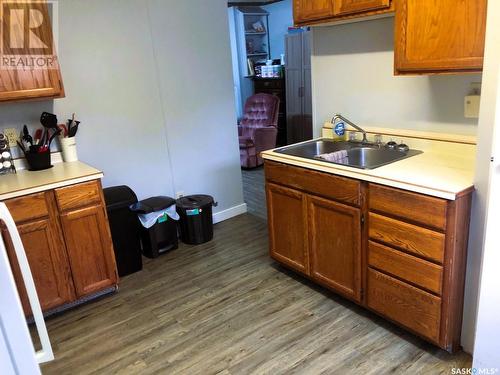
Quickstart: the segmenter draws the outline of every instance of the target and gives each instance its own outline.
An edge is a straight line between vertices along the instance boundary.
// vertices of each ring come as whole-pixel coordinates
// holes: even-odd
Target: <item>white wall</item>
[[[292,0],[284,0],[279,2],[268,5],[262,7],[269,13],[269,32],[271,56],[272,59],[279,59],[281,55],[285,53],[285,49],[284,38],[288,31],[288,27],[293,26],[293,9]]]
[[[323,123],[330,120],[334,113],[339,112],[361,125],[414,129],[465,134],[476,134],[477,120],[466,120],[463,115],[464,96],[468,93],[470,82],[481,82],[481,75],[451,75],[402,77],[393,75],[394,43],[394,18],[390,17],[381,19],[327,27],[316,27],[313,31],[313,54],[312,58],[314,121],[315,136],[319,136]]]
[[[150,0],[151,27],[161,92],[162,107],[166,117],[168,146],[169,146],[176,189],[191,192],[207,192],[213,194],[220,204],[217,210],[223,210],[243,203],[237,127],[234,98],[228,22],[226,2],[222,0],[210,1],[198,0],[180,1]]]
[[[476,199],[473,209],[472,234],[470,239],[469,258],[473,260],[475,268],[473,273],[469,272],[467,283],[467,297],[475,303],[478,293],[478,278],[480,282],[480,293],[475,336],[474,357],[474,368],[495,368],[500,372],[500,317],[499,313],[500,301],[500,279],[498,272],[500,268],[499,237],[498,229],[500,225],[500,25],[500,2],[489,2],[488,11],[483,89],[478,137],[478,152],[476,162]],[[473,304],[468,314],[474,319],[476,311]],[[474,329],[470,329],[466,331],[472,342]],[[494,161],[489,161],[493,155]],[[464,327],[464,332],[470,327]]]
[[[54,111],[62,120],[75,111],[82,122],[77,138],[80,159],[104,171],[105,175],[103,182],[105,186],[124,184],[131,186],[141,198],[160,194],[173,196],[177,191],[212,194],[219,202],[218,211],[243,204],[231,70],[226,1],[220,0],[207,2],[202,0],[177,1],[105,0],[60,0],[59,5],[59,54],[67,98],[50,101],[16,104],[0,104],[0,127],[20,125],[24,122],[36,124],[42,110]]]

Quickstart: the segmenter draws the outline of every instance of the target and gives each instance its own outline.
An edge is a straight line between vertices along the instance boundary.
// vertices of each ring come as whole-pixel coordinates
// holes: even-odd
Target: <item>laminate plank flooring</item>
[[[265,195],[265,183],[264,166],[254,169],[242,170],[243,186],[244,200],[247,205],[247,211],[251,214],[263,219],[267,221],[266,193]]]
[[[417,338],[380,318],[280,267],[267,256],[267,222],[252,215],[246,214],[215,225],[215,240],[199,246],[180,245],[179,249],[153,260],[147,260],[143,271],[122,279],[119,292],[49,319],[48,327],[57,360],[42,366],[43,374],[349,374],[449,374],[452,367],[471,367],[471,358],[463,352],[451,355]]]

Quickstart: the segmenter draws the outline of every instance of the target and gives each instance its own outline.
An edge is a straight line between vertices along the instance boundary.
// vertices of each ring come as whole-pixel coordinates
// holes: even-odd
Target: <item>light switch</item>
[[[464,114],[465,118],[479,118],[480,99],[480,95],[470,95],[465,97],[464,106]]]

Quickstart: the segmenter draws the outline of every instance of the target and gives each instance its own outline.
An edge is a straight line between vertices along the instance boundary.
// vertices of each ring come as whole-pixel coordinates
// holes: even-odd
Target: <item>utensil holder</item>
[[[74,137],[60,137],[60,141],[63,161],[66,162],[71,162],[78,161],[78,157],[76,143],[76,138]]]
[[[27,152],[25,155],[30,171],[36,171],[48,169],[52,167],[51,162],[51,155],[50,151],[39,153],[33,153]]]

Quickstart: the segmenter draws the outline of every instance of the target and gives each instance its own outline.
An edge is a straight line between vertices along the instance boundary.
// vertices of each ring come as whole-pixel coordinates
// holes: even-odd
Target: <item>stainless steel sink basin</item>
[[[362,144],[358,142],[338,142],[327,139],[321,139],[284,147],[276,150],[275,152],[309,159],[320,160],[329,163],[344,165],[357,168],[366,169],[373,169],[422,153],[422,151],[416,150],[410,150],[406,152],[388,149],[371,144]],[[344,150],[347,152],[347,157],[336,161],[329,161],[319,158],[320,155]]]

